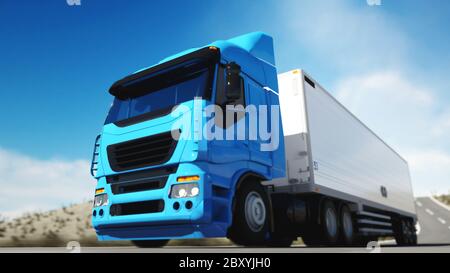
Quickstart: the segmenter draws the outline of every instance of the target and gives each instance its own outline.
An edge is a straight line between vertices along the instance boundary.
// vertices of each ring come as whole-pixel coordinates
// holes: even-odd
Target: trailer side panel
[[[409,213],[415,214],[414,200],[408,165],[406,161],[318,84],[308,76],[303,75],[308,128],[313,166],[313,182],[317,185],[362,198],[381,205]]]

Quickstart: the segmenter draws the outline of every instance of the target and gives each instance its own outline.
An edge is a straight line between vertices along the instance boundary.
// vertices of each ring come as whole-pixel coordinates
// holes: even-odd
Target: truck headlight
[[[198,183],[186,183],[182,184],[177,184],[172,186],[171,189],[170,194],[170,198],[179,198],[194,197],[198,195],[199,193],[199,187]]]
[[[106,194],[99,194],[101,195],[96,195],[94,199],[94,208],[97,207],[104,206],[108,204],[108,195]]]

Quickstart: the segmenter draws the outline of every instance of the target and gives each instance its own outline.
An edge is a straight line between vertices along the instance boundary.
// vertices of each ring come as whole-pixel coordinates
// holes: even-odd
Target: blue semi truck
[[[227,237],[239,245],[259,245],[288,246],[300,235],[308,245],[360,244],[379,236],[394,235],[400,244],[413,244],[417,241],[414,226],[417,217],[409,205],[388,202],[386,183],[379,194],[376,184],[374,198],[327,184],[325,180],[320,180],[320,170],[326,170],[326,162],[314,157],[311,136],[315,127],[309,125],[302,131],[296,129],[302,121],[300,116],[290,117],[290,113],[305,108],[300,105],[289,106],[299,95],[286,91],[283,99],[279,93],[279,77],[276,69],[272,37],[260,32],[256,32],[181,52],[167,58],[155,65],[138,71],[114,83],[109,90],[114,99],[100,135],[96,139],[90,173],[97,179],[92,219],[99,240],[132,240],[137,246],[150,247],[163,246],[171,239]],[[287,90],[299,82],[310,84],[304,91],[305,101],[308,88],[320,86],[301,70],[289,71]],[[388,173],[405,171],[395,156],[388,155],[399,168]]]

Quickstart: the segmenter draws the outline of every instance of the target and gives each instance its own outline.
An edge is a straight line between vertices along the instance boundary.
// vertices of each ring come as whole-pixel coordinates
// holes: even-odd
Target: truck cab
[[[255,32],[228,40],[215,42],[203,47],[191,49],[169,57],[155,65],[138,71],[114,83],[108,91],[114,98],[100,135],[96,139],[91,169],[91,173],[97,180],[92,218],[92,222],[99,240],[133,240],[137,245],[154,244],[163,244],[170,239],[217,237],[229,237],[238,243],[249,244],[263,239],[269,230],[270,211],[260,202],[270,202],[260,182],[285,177],[284,143],[282,126],[277,108],[270,110],[266,107],[279,106],[277,75],[274,59],[273,42],[271,37],[261,32]],[[248,104],[254,106],[253,110],[263,109],[267,118],[258,120],[259,132],[263,127],[270,137],[255,136]]]

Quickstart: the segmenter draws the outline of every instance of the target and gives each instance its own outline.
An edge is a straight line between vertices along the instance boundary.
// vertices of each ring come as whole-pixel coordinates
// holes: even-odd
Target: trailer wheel
[[[397,245],[402,246],[407,246],[408,244],[408,227],[405,220],[401,219],[397,222],[395,234],[395,238]]]
[[[267,243],[267,246],[272,247],[290,247],[292,244],[296,239],[295,237],[278,234],[271,234],[270,238]]]
[[[306,246],[313,247],[321,246],[322,244],[322,240],[319,239],[319,235],[316,234],[311,232],[308,232],[308,233],[301,236],[303,242]]]
[[[416,246],[418,243],[418,239],[415,226],[413,221],[409,220],[411,221],[408,221],[410,230],[410,245],[412,246]]]
[[[347,205],[343,205],[340,212],[340,218],[341,238],[342,244],[346,246],[353,245],[355,241],[355,233],[354,220],[351,212],[348,206]]]
[[[398,245],[401,246],[406,246],[417,245],[417,235],[412,221],[410,220],[402,219],[398,222],[395,234],[395,239]]]
[[[312,224],[305,233],[302,237],[304,243],[308,246],[319,246],[323,245],[330,246],[335,245],[338,241],[339,237],[338,216],[335,206],[333,202],[329,200],[323,200],[322,203],[321,209],[318,213],[320,218],[320,224]]]
[[[339,237],[338,218],[337,212],[334,204],[330,201],[325,201],[322,211],[322,226],[324,238],[326,243],[331,245],[335,244],[338,240]]]
[[[142,248],[153,248],[162,247],[166,245],[170,241],[168,240],[135,240],[131,242],[136,246]]]
[[[264,243],[269,230],[268,226],[268,215],[269,211],[268,204],[269,204],[267,195],[262,185],[256,181],[248,182],[244,182],[236,194],[234,201],[235,203],[235,207],[233,221],[228,237],[236,244],[247,246],[258,246]]]

